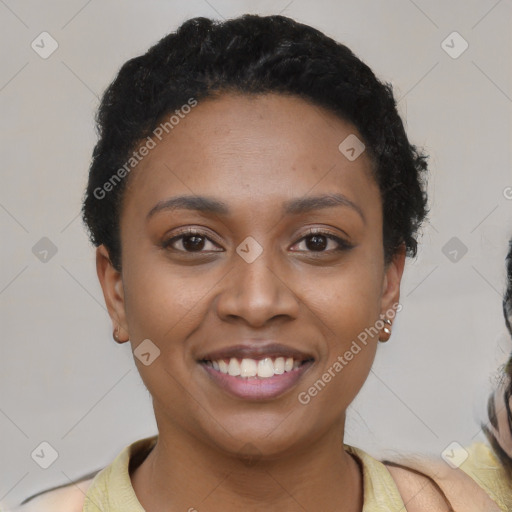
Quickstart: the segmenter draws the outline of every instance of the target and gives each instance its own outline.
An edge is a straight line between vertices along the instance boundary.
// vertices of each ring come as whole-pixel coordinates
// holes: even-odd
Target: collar
[[[99,472],[91,483],[87,491],[83,512],[96,512],[100,510],[104,512],[145,512],[134,491],[129,474],[130,461],[143,460],[157,442],[158,436],[154,435],[137,441],[125,447],[118,455],[111,464]],[[389,472],[383,464],[359,448],[344,444],[344,449],[358,459],[363,473],[363,512],[380,512],[384,510],[391,512],[406,510],[396,485]]]

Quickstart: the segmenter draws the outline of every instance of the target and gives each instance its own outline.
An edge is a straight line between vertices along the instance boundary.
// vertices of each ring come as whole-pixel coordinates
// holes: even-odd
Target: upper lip
[[[252,342],[228,346],[209,352],[198,358],[199,361],[210,361],[233,358],[245,359],[243,358],[260,359],[263,357],[284,357],[286,358],[291,357],[298,361],[313,359],[312,355],[278,343],[268,342],[260,342],[256,343]]]

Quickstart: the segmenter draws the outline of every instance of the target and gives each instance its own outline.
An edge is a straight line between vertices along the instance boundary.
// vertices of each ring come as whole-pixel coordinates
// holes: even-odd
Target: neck
[[[218,512],[251,511],[312,510],[354,512],[361,512],[363,504],[363,489],[361,471],[355,459],[343,449],[343,424],[341,429],[335,428],[304,448],[294,448],[286,455],[271,459],[256,456],[245,461],[218,449],[214,449],[181,431],[160,429],[158,442],[145,460],[131,475],[132,482],[136,495],[146,512],[159,512],[163,510],[177,510]]]

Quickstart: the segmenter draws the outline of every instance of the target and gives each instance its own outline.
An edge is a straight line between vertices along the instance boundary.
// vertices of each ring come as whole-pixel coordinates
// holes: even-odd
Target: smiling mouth
[[[266,357],[259,359],[246,358],[240,359],[235,357],[212,360],[208,360],[204,359],[198,362],[220,373],[242,379],[268,379],[276,376],[294,372],[298,370],[303,366],[314,361],[313,358],[301,359],[301,360],[290,357],[280,357]]]

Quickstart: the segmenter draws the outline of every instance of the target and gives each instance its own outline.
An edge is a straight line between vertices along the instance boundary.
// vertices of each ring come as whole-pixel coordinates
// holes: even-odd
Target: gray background
[[[1,328],[0,387],[0,503],[12,507],[28,495],[107,465],[125,445],[156,432],[149,395],[138,376],[128,344],[115,345],[95,270],[94,255],[78,215],[95,137],[93,118],[99,96],[125,60],[139,54],[191,16],[232,17],[246,12],[287,15],[316,27],[352,48],[381,78],[393,84],[411,141],[430,152],[430,222],[424,229],[417,259],[407,264],[402,290],[403,306],[389,344],[379,346],[375,365],[362,391],[350,409],[345,440],[378,456],[394,451],[419,451],[439,454],[454,439],[463,445],[480,438],[479,421],[485,418],[485,399],[511,347],[501,314],[506,244],[512,230],[512,197],[511,142],[512,73],[510,68],[512,3],[508,0],[452,1],[315,1],[298,0],[246,1],[211,0],[173,1],[28,1],[0,0],[2,47],[0,90],[2,134],[2,186],[0,192],[1,257],[0,278]],[[32,460],[31,452],[44,440],[58,451],[59,458],[45,471]],[[42,31],[48,31],[60,46],[48,59],[42,59],[30,46]],[[455,60],[445,52],[440,43],[455,30],[469,43],[469,48]],[[43,236],[51,240],[58,252],[44,263],[31,250]],[[453,236],[468,249],[453,262],[445,246]]]

